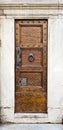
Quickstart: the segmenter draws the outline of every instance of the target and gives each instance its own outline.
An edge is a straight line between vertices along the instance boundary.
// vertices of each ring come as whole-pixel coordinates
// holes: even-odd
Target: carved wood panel
[[[15,112],[41,112],[46,113],[47,111],[47,41],[47,27],[48,25],[47,20],[15,20],[15,32],[16,36],[15,40],[16,46],[15,53],[16,51],[15,60],[16,58],[15,77],[16,81],[15,82],[16,86],[15,87]]]

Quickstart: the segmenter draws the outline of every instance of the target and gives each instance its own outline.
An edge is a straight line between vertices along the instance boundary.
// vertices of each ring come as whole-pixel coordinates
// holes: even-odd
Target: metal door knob
[[[33,53],[30,53],[28,59],[31,63],[32,62],[34,61],[34,57]]]

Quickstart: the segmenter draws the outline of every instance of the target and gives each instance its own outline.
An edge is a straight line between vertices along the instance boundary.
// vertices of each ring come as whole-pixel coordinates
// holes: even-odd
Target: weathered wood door
[[[16,83],[15,92],[15,112],[35,112],[40,113],[38,112],[46,113],[47,111],[47,20],[16,20],[15,23],[16,42],[15,56],[16,61],[15,74]]]

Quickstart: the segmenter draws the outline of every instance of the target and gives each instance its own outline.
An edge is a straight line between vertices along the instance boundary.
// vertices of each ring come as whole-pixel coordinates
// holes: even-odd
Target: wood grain
[[[15,84],[16,82],[15,91],[15,112],[39,112],[46,113],[47,111],[47,45],[48,47],[47,42],[48,36],[47,32],[48,28],[48,24],[47,20],[15,20],[15,24],[16,32],[15,30],[16,38],[16,47],[22,48],[21,49],[21,65],[17,67],[17,62],[16,65],[15,71],[16,77],[16,79]],[[32,59],[30,62],[29,57],[31,53],[32,55]],[[17,60],[17,53],[16,51],[16,62]],[[25,77],[24,84],[23,83],[22,79],[24,79]]]

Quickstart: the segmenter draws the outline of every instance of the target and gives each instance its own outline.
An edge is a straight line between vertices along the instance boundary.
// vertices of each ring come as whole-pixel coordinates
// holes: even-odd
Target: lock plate
[[[27,78],[21,78],[20,81],[21,86],[27,86]]]

